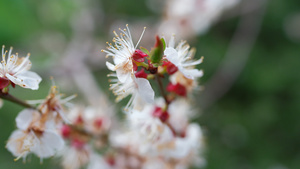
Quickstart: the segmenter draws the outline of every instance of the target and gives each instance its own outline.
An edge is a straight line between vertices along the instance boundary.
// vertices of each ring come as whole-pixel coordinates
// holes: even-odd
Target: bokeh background
[[[180,18],[173,13],[174,22],[163,22],[171,18],[167,10],[172,1],[152,0],[52,0],[44,1],[26,0],[1,0],[0,5],[0,44],[6,45],[7,49],[11,46],[21,55],[25,55],[30,51],[33,64],[32,69],[42,76],[43,80],[39,91],[30,91],[17,87],[10,92],[19,98],[31,100],[45,98],[51,85],[50,76],[54,77],[56,83],[62,92],[68,94],[78,93],[78,98],[74,101],[86,104],[96,104],[94,98],[104,94],[113,102],[114,97],[108,89],[105,64],[105,55],[99,51],[105,47],[105,41],[111,41],[113,29],[123,28],[127,22],[136,41],[143,27],[148,27],[140,45],[150,48],[154,43],[154,35],[174,31],[182,38],[187,39],[190,45],[197,48],[196,57],[205,56],[205,61],[198,67],[204,70],[205,74],[200,83],[204,90],[194,96],[196,105],[200,105],[199,114],[194,120],[200,123],[205,133],[206,151],[204,155],[207,161],[206,169],[300,169],[300,78],[299,74],[300,62],[300,1],[296,0],[283,1],[277,0],[243,0],[223,10],[207,24],[203,21],[197,24],[206,27],[200,31],[190,30],[189,24],[193,25],[196,21],[191,16],[189,20]],[[42,165],[38,157],[32,156],[25,165],[21,160],[14,162],[14,158],[4,147],[10,134],[15,128],[15,117],[23,107],[4,101],[4,105],[0,110],[0,169],[29,169],[42,168],[47,169],[60,167],[59,159],[55,158],[44,160]],[[188,9],[183,5],[176,8],[177,14]],[[193,9],[192,14],[200,15],[202,9]],[[174,29],[179,27],[178,23],[182,26],[178,33]],[[123,107],[121,102],[117,107]]]

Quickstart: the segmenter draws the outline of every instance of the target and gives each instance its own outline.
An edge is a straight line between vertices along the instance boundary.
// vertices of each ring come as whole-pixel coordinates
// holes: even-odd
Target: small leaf
[[[150,55],[150,59],[152,63],[159,63],[163,57],[164,52],[163,48],[163,44],[161,40],[157,35],[156,37],[156,42],[154,47],[151,51]]]
[[[161,40],[163,44],[163,50],[165,50],[166,46],[165,39],[163,38],[161,38]]]

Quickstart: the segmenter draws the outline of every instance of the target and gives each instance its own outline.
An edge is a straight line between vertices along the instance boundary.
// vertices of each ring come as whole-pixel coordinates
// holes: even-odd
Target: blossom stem
[[[136,62],[136,61],[134,62],[138,65],[136,66],[141,66],[145,68],[147,71],[149,67],[149,65],[143,62]]]
[[[165,92],[162,81],[161,82],[161,78],[157,73],[156,75],[156,79],[158,83],[160,90],[161,94],[163,97],[167,105],[168,106],[170,102],[169,101]]]
[[[5,99],[3,100],[7,100],[9,101],[17,104],[27,108],[36,109],[36,108],[30,105],[24,101],[17,98],[7,93],[4,93],[0,92],[0,98]]]

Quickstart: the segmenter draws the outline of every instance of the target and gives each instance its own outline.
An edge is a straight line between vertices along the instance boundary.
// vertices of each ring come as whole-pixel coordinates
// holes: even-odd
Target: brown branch
[[[5,99],[3,100],[7,100],[9,101],[17,104],[27,108],[36,109],[36,108],[30,105],[24,101],[17,98],[13,96],[8,93],[4,93],[0,92],[0,98]]]

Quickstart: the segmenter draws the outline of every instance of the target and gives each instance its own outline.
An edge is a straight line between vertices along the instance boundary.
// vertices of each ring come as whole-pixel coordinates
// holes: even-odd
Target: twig
[[[159,75],[157,73],[156,75],[156,79],[158,83],[158,84],[161,94],[163,97],[168,107],[169,103],[170,103],[164,90],[163,84]]]
[[[0,98],[5,99],[3,100],[7,100],[9,101],[17,104],[27,108],[36,109],[36,108],[30,105],[24,101],[17,98],[13,96],[8,93],[7,94],[5,93],[0,92]]]

